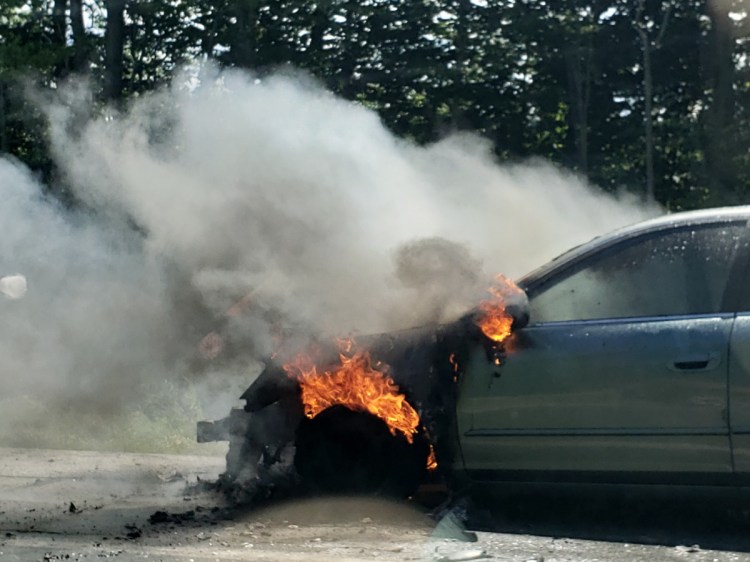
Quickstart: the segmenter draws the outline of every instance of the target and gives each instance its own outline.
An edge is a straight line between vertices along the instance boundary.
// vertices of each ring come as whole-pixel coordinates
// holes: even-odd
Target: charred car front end
[[[269,358],[264,369],[242,395],[245,407],[232,409],[229,416],[220,420],[198,422],[198,442],[230,441],[223,483],[238,498],[248,498],[276,480],[293,480],[308,490],[329,493],[362,493],[407,497],[437,466],[444,477],[459,456],[455,413],[461,372],[460,367],[473,345],[483,345],[488,355],[499,356],[503,351],[486,338],[476,324],[473,313],[451,323],[362,338],[357,342],[372,358],[374,364],[387,366],[387,373],[419,415],[419,425],[411,439],[393,431],[377,416],[362,409],[334,405],[311,418],[305,415],[299,379],[289,374],[280,361]],[[318,354],[321,367],[336,364],[339,353],[334,345]],[[527,320],[527,312],[523,301],[509,305],[519,326]]]

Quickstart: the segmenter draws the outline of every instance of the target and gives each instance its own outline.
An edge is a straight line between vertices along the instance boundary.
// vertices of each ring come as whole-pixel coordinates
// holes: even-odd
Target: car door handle
[[[707,371],[712,370],[718,366],[720,362],[720,355],[717,353],[709,353],[705,354],[697,354],[683,357],[674,361],[669,365],[670,369],[683,372],[686,371]]]

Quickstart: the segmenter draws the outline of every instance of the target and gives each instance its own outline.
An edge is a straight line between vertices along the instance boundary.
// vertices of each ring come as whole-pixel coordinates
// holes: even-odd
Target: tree
[[[56,88],[70,73],[88,72],[97,98],[119,104],[168,82],[182,63],[213,59],[226,66],[249,68],[260,77],[286,65],[312,73],[333,92],[376,110],[386,126],[398,135],[425,144],[454,131],[473,131],[491,140],[500,159],[540,156],[581,172],[605,190],[629,188],[676,209],[741,200],[750,190],[750,77],[750,41],[740,41],[750,30],[747,0],[712,0],[613,0],[321,0],[4,0],[0,5],[0,150],[11,152],[39,169],[51,169],[43,140],[43,125],[23,95],[22,82],[32,81],[42,88]]]
[[[106,100],[115,101],[119,100],[123,95],[124,51],[125,27],[124,16],[125,0],[106,0],[106,6],[107,12],[105,38],[105,50],[104,83],[103,95]]]
[[[70,0],[70,18],[74,49],[74,52],[71,66],[74,71],[85,71],[89,53],[89,40],[85,30],[83,10],[83,0]]]
[[[659,49],[668,26],[672,6],[668,2],[661,5],[661,22],[657,25],[653,17],[645,12],[645,0],[637,0],[635,11],[634,23],[641,45],[643,65],[642,75],[643,83],[645,144],[646,178],[646,200],[652,203],[655,199],[654,152],[653,112],[653,77],[652,58],[654,51]]]
[[[47,87],[65,58],[65,51],[55,39],[57,33],[51,17],[52,4],[45,0],[6,0],[0,4],[0,151],[13,154],[32,167],[48,175],[51,168],[51,162],[44,141],[44,124],[38,111],[24,95],[25,83],[32,82],[42,87]]]
[[[734,62],[735,46],[735,31],[727,4],[711,0],[708,4],[708,14],[710,18],[710,27],[707,57],[711,64],[707,66],[707,81],[711,92],[711,96],[705,116],[705,147],[707,175],[715,199],[736,202],[737,178],[736,160],[737,156],[735,119],[737,114],[734,95],[736,67]]]

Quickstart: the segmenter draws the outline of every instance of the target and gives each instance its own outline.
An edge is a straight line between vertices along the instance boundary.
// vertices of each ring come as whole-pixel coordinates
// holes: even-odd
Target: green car
[[[514,334],[513,349],[497,367],[477,345],[470,351],[458,395],[456,416],[461,455],[452,462],[455,470],[464,472],[474,482],[540,482],[696,485],[740,485],[750,483],[750,285],[747,281],[750,206],[677,214],[654,219],[596,239],[557,258],[519,281],[529,300],[529,324]]]
[[[515,302],[509,309],[516,321],[512,335],[499,346],[482,335],[475,323],[476,311],[450,324],[373,337],[365,342],[375,358],[388,364],[393,378],[420,414],[423,426],[412,447],[391,448],[367,425],[334,416],[310,433],[299,403],[299,387],[272,362],[243,395],[248,404],[220,422],[201,422],[199,440],[230,439],[226,479],[231,483],[258,479],[259,467],[291,462],[307,484],[328,491],[386,491],[406,495],[425,478],[429,442],[437,453],[438,466],[449,482],[486,485],[561,483],[698,486],[740,486],[750,483],[750,284],[746,282],[750,256],[748,230],[749,206],[668,215],[614,232],[569,251],[518,281],[529,302]],[[368,451],[351,443],[374,442]]]

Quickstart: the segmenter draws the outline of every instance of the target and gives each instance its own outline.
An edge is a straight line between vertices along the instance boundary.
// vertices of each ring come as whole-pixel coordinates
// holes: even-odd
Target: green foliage
[[[52,33],[51,22],[47,16],[51,7],[50,2],[37,0],[30,2],[19,0],[5,0],[0,7],[0,76],[5,78],[28,69],[33,69],[43,73],[48,73],[54,69],[65,56],[65,49],[61,48],[52,41]]]
[[[195,59],[199,54],[199,46],[202,30],[195,7],[189,2],[183,2],[179,0],[144,0],[130,3],[128,10],[128,20],[126,25],[125,74],[126,94],[136,94],[148,91],[168,82],[180,65]]]
[[[338,94],[374,109],[394,133],[421,143],[432,142],[453,131],[472,131],[491,139],[500,158],[540,156],[577,170],[607,191],[627,188],[643,194],[646,171],[645,133],[644,48],[640,31],[646,31],[651,64],[653,151],[657,199],[671,208],[681,209],[725,202],[743,202],[750,187],[747,168],[750,133],[747,24],[746,2],[734,0],[733,18],[711,12],[712,2],[669,0],[639,2],[587,0],[300,0],[141,0],[126,3],[122,60],[122,97],[138,96],[169,81],[181,64],[212,58],[224,65],[248,68],[262,75],[288,65],[311,73]],[[66,44],[58,44],[53,33],[51,0],[6,0],[0,7],[0,150],[15,154],[35,168],[50,171],[41,125],[23,98],[20,77],[49,88],[72,69],[89,74],[101,86],[108,71],[105,54],[106,0],[83,0],[86,28],[82,36],[68,31]],[[722,38],[729,38],[733,64],[720,66]]]
[[[44,125],[40,115],[25,98],[24,89],[27,82],[32,82],[45,87],[49,87],[56,70],[67,55],[65,49],[52,41],[51,21],[47,16],[51,7],[49,2],[42,0],[27,2],[20,0],[7,0],[0,5],[0,152],[10,152],[35,169],[47,172],[52,168],[44,138]]]

